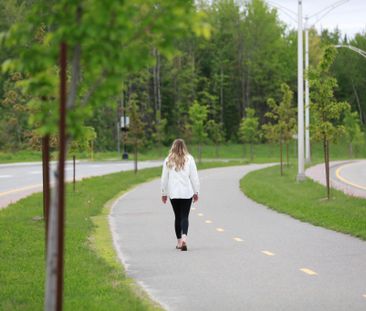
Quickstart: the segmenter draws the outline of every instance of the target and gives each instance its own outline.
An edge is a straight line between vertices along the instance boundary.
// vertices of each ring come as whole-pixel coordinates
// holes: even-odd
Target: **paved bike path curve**
[[[264,167],[266,165],[250,165],[246,166],[210,169],[199,172],[202,186],[200,200],[191,212],[188,246],[188,253],[175,250],[175,239],[173,227],[173,213],[169,204],[163,205],[160,200],[159,180],[142,184],[116,201],[110,215],[110,223],[115,246],[118,254],[126,269],[128,275],[133,278],[146,289],[149,294],[167,310],[188,310],[192,311],[217,310],[257,310],[292,310],[350,310],[357,311],[366,310],[366,242],[352,237],[298,221],[286,215],[278,213],[252,201],[243,195],[239,188],[239,180],[248,172]]]

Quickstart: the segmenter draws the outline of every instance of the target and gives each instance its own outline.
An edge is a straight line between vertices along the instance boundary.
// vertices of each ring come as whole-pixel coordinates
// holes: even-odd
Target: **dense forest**
[[[236,142],[240,141],[239,128],[242,119],[246,117],[247,108],[253,108],[260,124],[265,124],[269,109],[268,102],[269,97],[279,101],[282,95],[280,86],[286,83],[294,93],[293,106],[296,102],[297,74],[297,32],[284,24],[279,18],[276,9],[267,5],[263,0],[244,1],[226,0],[196,1],[196,8],[205,18],[210,27],[210,38],[198,37],[191,33],[177,39],[175,44],[177,52],[169,56],[162,56],[156,48],[150,48],[153,61],[150,66],[121,82],[124,86],[124,92],[118,96],[112,97],[89,117],[85,125],[95,129],[96,137],[95,146],[98,151],[115,150],[117,144],[118,130],[118,123],[132,97],[138,108],[144,129],[144,147],[158,143],[168,144],[172,139],[178,136],[190,141],[195,138],[190,112],[194,106],[205,108],[207,117],[203,121],[207,135],[201,136],[206,142],[214,141],[218,130],[222,135],[224,141]],[[39,149],[39,136],[30,117],[29,96],[24,96],[19,88],[22,78],[22,73],[2,74],[0,78],[0,151],[14,151],[24,149]],[[366,121],[366,59],[347,49],[338,49],[338,54],[331,69],[332,73],[338,80],[338,87],[336,93],[337,100],[350,102],[353,111],[357,112],[363,126]],[[311,28],[310,35],[310,65],[317,66],[322,53],[327,45],[348,44],[366,50],[366,32],[360,33],[349,39],[339,29],[318,31]],[[31,9],[36,0],[2,0],[0,4],[0,32],[5,33],[16,22],[21,21]],[[12,56],[15,51],[2,47],[0,51],[0,62],[2,63]],[[40,24],[39,33],[34,34],[33,41],[45,31]],[[265,134],[258,139],[265,141]]]

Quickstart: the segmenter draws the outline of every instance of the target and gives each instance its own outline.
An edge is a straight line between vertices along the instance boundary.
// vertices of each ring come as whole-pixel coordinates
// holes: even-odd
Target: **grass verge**
[[[110,199],[123,192],[127,191],[138,184],[159,176],[161,168],[152,168],[139,171],[136,175],[132,172],[123,172],[86,179],[77,183],[77,190],[74,194],[71,184],[67,186],[66,213],[65,250],[65,275],[64,310],[160,310],[135,284],[131,279],[127,278],[115,254],[109,229],[107,216],[109,212]],[[42,214],[42,195],[38,193],[24,199],[0,211],[0,310],[43,310],[45,268],[44,257],[44,223],[35,217]],[[244,164],[240,162],[218,163],[213,162],[200,164],[199,169],[214,167]]]
[[[235,160],[239,159],[246,160],[250,159],[249,146],[244,146],[240,144],[228,143],[220,145],[218,154],[215,146],[209,144],[202,146],[202,159],[230,159]],[[265,163],[279,161],[279,147],[274,144],[259,144],[254,146],[254,158],[251,162],[260,163]],[[31,161],[41,161],[41,153],[33,151],[3,152],[0,151],[0,163],[5,163]],[[139,160],[155,160],[164,158],[168,153],[170,147],[154,147],[143,150],[139,153]],[[339,143],[330,145],[331,151],[331,156],[332,160],[346,159],[350,157],[348,153],[348,145],[344,143]],[[114,160],[121,160],[121,155],[114,151],[106,151],[102,152],[94,152],[93,161]],[[323,161],[322,145],[318,143],[312,143],[312,161]],[[289,146],[289,159],[292,164],[297,158],[296,150],[297,146],[294,141]],[[77,160],[90,160],[90,155],[85,152],[80,152],[75,154]],[[366,157],[366,145],[359,149],[355,156],[358,158]],[[198,154],[198,149],[196,145],[189,145],[189,150],[196,159]],[[51,159],[57,159],[57,154],[53,151]],[[72,159],[72,153],[69,153],[69,159]],[[129,158],[132,159],[131,153]]]
[[[279,173],[279,168],[276,166],[251,172],[241,180],[240,185],[243,192],[249,197],[255,201],[263,204],[275,210],[289,215],[302,221],[308,222],[312,224],[352,235],[359,238],[366,240],[366,200],[348,196],[341,192],[333,189],[331,193],[331,198],[328,202],[325,197],[326,197],[325,187],[309,179],[300,183],[296,182],[296,167],[289,167],[285,172],[285,176],[281,177]]]

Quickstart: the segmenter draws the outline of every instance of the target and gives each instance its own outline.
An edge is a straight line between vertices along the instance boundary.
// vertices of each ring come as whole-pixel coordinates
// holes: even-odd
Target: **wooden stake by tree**
[[[335,98],[334,91],[337,86],[337,81],[330,73],[330,67],[334,61],[336,54],[336,49],[332,47],[328,47],[325,51],[322,59],[317,68],[309,73],[310,86],[312,87],[311,98],[312,101],[310,106],[314,122],[311,125],[311,131],[314,139],[323,143],[323,147],[325,167],[326,182],[327,190],[327,198],[330,199],[330,175],[329,168],[330,156],[329,147],[330,143],[340,137],[345,132],[345,128],[343,124],[342,115],[351,108],[347,102],[338,102]]]
[[[291,105],[293,93],[287,84],[281,84],[281,90],[283,94],[282,100],[280,103],[276,103],[274,99],[270,98],[267,103],[271,110],[264,115],[272,121],[266,124],[262,127],[265,133],[267,139],[274,142],[279,143],[280,149],[280,168],[281,176],[283,176],[283,144],[287,145],[286,146],[286,151],[287,165],[289,161],[288,146],[295,132],[296,118],[296,108]]]
[[[253,145],[258,142],[259,138],[259,122],[258,117],[255,116],[255,110],[252,108],[245,108],[246,116],[241,121],[238,133],[241,142],[245,144],[245,143],[249,143],[250,145],[250,159],[253,160],[254,156],[254,149]]]

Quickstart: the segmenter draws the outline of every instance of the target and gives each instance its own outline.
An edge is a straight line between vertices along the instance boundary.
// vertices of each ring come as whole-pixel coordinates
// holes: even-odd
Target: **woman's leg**
[[[192,201],[192,197],[191,199],[181,199],[180,211],[181,223],[182,233],[185,237],[188,233],[189,221],[189,215]]]
[[[176,236],[178,240],[181,239],[182,230],[181,223],[181,217],[179,199],[170,199],[173,209],[175,216],[175,230]]]

